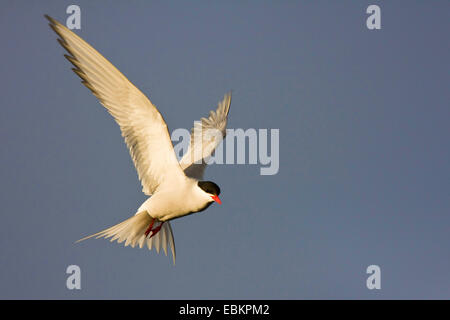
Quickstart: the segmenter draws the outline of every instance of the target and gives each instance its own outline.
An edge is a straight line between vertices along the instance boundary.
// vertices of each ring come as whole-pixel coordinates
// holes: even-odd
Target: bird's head
[[[198,181],[197,186],[201,189],[210,197],[210,202],[214,201],[220,204],[221,204],[221,201],[219,197],[218,197],[220,193],[220,189],[218,185],[213,182],[209,181]]]

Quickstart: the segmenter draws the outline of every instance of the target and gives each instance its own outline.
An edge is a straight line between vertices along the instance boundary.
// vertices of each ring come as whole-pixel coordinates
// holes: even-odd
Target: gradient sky
[[[223,206],[214,205],[204,212],[172,222],[177,249],[177,263],[174,267],[170,257],[101,240],[73,244],[78,239],[129,218],[146,198],[116,123],[75,75],[42,14],[48,14],[62,22],[67,19],[66,8],[74,1],[1,1],[0,13],[1,57],[0,72],[0,135],[2,144],[0,160],[1,208],[0,259],[0,298],[65,299],[309,299],[313,298],[346,299],[450,299],[450,244],[449,57],[450,3],[446,1],[199,1],[189,2],[135,1],[129,2],[77,1],[82,13],[81,29],[75,32],[95,47],[147,95],[164,116],[170,129],[191,127],[194,121],[207,114],[230,88],[233,92],[229,128],[280,129],[280,171],[275,176],[260,176],[260,165],[215,165],[208,168],[205,177],[221,186]],[[371,4],[381,5],[382,29],[373,31],[366,29],[366,8]],[[81,266],[81,290],[66,289],[66,267],[73,264]],[[381,267],[381,290],[366,289],[366,268],[373,263]]]

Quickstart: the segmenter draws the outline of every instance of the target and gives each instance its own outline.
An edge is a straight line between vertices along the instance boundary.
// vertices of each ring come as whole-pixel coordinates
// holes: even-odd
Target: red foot
[[[153,226],[156,219],[153,219],[146,231],[145,234],[146,238],[147,237],[151,230],[151,234],[149,238],[149,239],[151,238],[159,232],[164,222],[161,222],[159,226],[154,229],[152,229]]]
[[[161,224],[159,226],[152,230],[152,234],[150,235],[149,239],[151,238],[159,232],[164,222],[161,222]]]
[[[152,232],[152,228],[155,221],[155,219],[152,219],[152,220],[149,226],[145,232],[145,236],[147,237],[150,232],[151,230]]]

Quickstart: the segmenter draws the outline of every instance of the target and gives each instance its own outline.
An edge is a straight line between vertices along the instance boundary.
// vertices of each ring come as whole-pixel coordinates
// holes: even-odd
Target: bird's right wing
[[[135,166],[145,194],[150,195],[162,184],[166,181],[175,182],[185,176],[178,163],[168,131],[167,126],[162,116],[148,98],[138,89],[117,69],[97,51],[73,32],[52,18],[46,15],[45,17],[50,21],[50,27],[61,37],[57,41],[71,54],[64,56],[75,66],[72,70],[82,79],[82,83],[98,98],[100,102],[116,120],[119,125]]]

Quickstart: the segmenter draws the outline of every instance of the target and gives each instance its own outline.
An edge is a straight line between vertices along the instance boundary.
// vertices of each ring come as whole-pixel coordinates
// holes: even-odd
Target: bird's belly
[[[188,215],[194,213],[205,210],[211,203],[203,204],[205,203],[196,203],[187,199],[181,199],[178,197],[171,194],[171,196],[161,195],[155,194],[145,202],[140,208],[139,212],[146,210],[149,214],[149,215],[162,221],[165,221]]]
[[[166,219],[163,221],[170,220],[182,217],[195,213],[200,212],[207,209],[212,203],[213,202],[210,202],[205,205],[201,206],[197,206],[193,207],[189,210],[184,210],[177,213],[167,214],[164,218]]]

